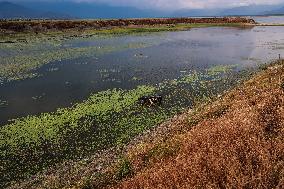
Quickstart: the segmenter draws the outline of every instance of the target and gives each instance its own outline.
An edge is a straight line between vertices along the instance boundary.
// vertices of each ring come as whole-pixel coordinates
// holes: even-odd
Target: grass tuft
[[[132,174],[132,166],[130,161],[125,157],[123,158],[121,158],[119,162],[118,168],[117,169],[116,178],[117,180],[121,180]]]

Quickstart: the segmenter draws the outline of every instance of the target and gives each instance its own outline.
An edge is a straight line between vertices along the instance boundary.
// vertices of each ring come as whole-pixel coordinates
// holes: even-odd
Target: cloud
[[[185,8],[197,9],[208,8],[218,8],[242,6],[254,4],[258,5],[263,4],[270,5],[284,3],[284,0],[76,0],[74,1],[81,2],[95,2],[106,3],[111,5],[120,6],[133,6],[139,8],[154,8],[170,10]]]

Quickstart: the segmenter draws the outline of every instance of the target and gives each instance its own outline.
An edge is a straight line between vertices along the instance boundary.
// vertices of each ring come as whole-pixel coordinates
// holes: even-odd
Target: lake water
[[[254,20],[259,23],[268,24],[284,24],[284,16],[257,16],[252,18],[254,19]]]
[[[81,40],[75,40],[65,41],[63,46],[74,47],[80,47],[97,46],[101,47],[128,44],[144,44],[139,48],[128,48],[113,52],[92,56],[88,58],[77,58],[77,59],[53,62],[42,67],[36,71],[42,76],[21,81],[14,81],[0,85],[0,98],[4,103],[0,107],[0,123],[5,124],[7,120],[30,115],[35,115],[44,112],[54,111],[58,108],[71,106],[73,103],[80,102],[87,98],[90,94],[114,88],[132,89],[139,85],[146,84],[155,85],[167,79],[174,79],[180,77],[184,71],[195,70],[202,70],[217,65],[238,65],[239,69],[244,69],[262,64],[278,58],[278,54],[284,55],[284,27],[268,27],[234,28],[229,27],[223,28],[204,28],[192,29],[188,31],[155,33],[151,34],[139,35],[120,36],[108,38],[93,38]],[[266,23],[284,23],[284,17],[257,17],[255,21]],[[0,54],[5,55],[4,50]]]

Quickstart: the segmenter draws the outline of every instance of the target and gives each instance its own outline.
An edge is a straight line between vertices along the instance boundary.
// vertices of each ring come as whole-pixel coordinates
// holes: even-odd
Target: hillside
[[[146,18],[169,17],[177,17],[200,16],[214,16],[243,15],[254,15],[277,14],[283,14],[283,8],[278,8],[282,5],[253,5],[230,8],[193,9],[188,8],[186,9],[180,9],[172,11],[156,9],[145,9],[128,6],[112,6],[106,3],[88,2],[78,2],[56,1],[34,1],[17,1],[17,3],[4,2],[0,2],[0,18],[37,18],[60,19],[74,18],[89,19],[106,19],[129,18]]]
[[[127,6],[111,6],[105,3],[83,2],[76,2],[78,3],[64,1],[58,2],[44,2],[46,1],[39,2],[35,2],[31,1],[21,4],[33,9],[45,11],[54,11],[67,14],[79,18],[142,18],[165,17],[177,17],[200,16],[216,16],[239,15],[260,15],[265,14],[265,12],[273,11],[279,9],[279,6],[271,5],[257,5],[243,6],[231,8],[222,8],[200,9],[189,9],[191,8],[184,9],[180,9],[173,11],[164,11],[156,9],[141,9],[133,7]]]
[[[264,13],[264,14],[271,15],[284,15],[284,5],[283,7],[270,11]]]
[[[252,5],[248,6],[245,6],[237,7],[229,9],[224,10],[219,13],[219,15],[224,15],[231,16],[229,15],[236,16],[253,15],[263,15],[265,11],[266,12],[272,11],[278,8],[278,6],[272,5]]]
[[[167,14],[162,11],[156,10],[139,9],[134,7],[122,6],[111,6],[107,4],[102,3],[90,2],[78,2],[56,1],[45,1],[37,2],[31,1],[29,2],[25,2],[21,5],[37,10],[45,11],[46,12],[53,11],[70,15],[77,18],[88,19],[104,19],[127,18],[141,18],[158,17],[167,16]]]
[[[25,6],[13,3],[7,2],[0,2],[0,19],[6,19],[29,18],[33,19],[38,18],[57,19],[62,19],[71,18],[69,15],[65,14],[63,14],[51,11],[42,11],[35,9],[29,8]]]
[[[248,6],[242,6],[231,8],[225,8],[205,9],[183,9],[175,11],[172,15],[173,16],[221,16],[237,16],[256,15],[263,15],[269,12],[274,12],[278,10],[279,8],[279,6],[271,5],[250,5]]]
[[[27,8],[22,6],[7,2],[0,2],[0,18],[19,18],[23,17],[25,18],[29,17],[33,18],[35,17],[37,13],[36,13],[30,9]]]
[[[249,80],[210,103],[201,105],[194,109],[177,116],[141,136],[137,137],[127,146],[121,149],[112,149],[101,152],[91,157],[78,162],[74,161],[67,162],[36,176],[29,180],[15,185],[10,188],[25,188],[29,187],[38,188],[46,187],[51,188],[72,188],[76,189],[91,188],[131,188],[135,189],[146,188],[277,188],[284,188],[284,166],[283,162],[284,156],[284,80],[284,60],[263,68]]]
[[[172,13],[171,16],[176,17],[180,17],[197,16],[195,17],[204,16],[215,16],[219,15],[220,12],[224,10],[222,9],[182,9],[178,10]]]

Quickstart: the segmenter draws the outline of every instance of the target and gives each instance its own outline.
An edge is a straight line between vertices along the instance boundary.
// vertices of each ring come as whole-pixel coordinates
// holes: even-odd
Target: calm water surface
[[[284,27],[256,27],[247,29],[229,28],[201,28],[188,31],[160,33],[156,34],[121,36],[109,38],[102,38],[86,40],[75,40],[66,42],[66,46],[78,47],[87,46],[101,46],[121,44],[138,43],[149,44],[144,47],[136,49],[126,49],[119,51],[89,58],[82,58],[51,63],[40,68],[37,72],[41,74],[41,77],[12,82],[0,85],[0,99],[8,102],[6,106],[0,106],[0,123],[4,124],[7,120],[24,116],[37,114],[44,112],[54,111],[60,107],[66,107],[72,105],[72,103],[80,102],[87,98],[90,94],[114,88],[131,89],[142,84],[146,84],[155,85],[167,79],[174,79],[179,77],[181,73],[187,70],[202,70],[217,65],[237,65],[241,69],[252,67],[265,63],[277,58],[279,53],[284,56]],[[265,17],[258,20],[265,20],[270,19]]]
[[[284,16],[256,16],[258,17],[253,17],[253,19],[257,22],[267,24],[284,24]]]

